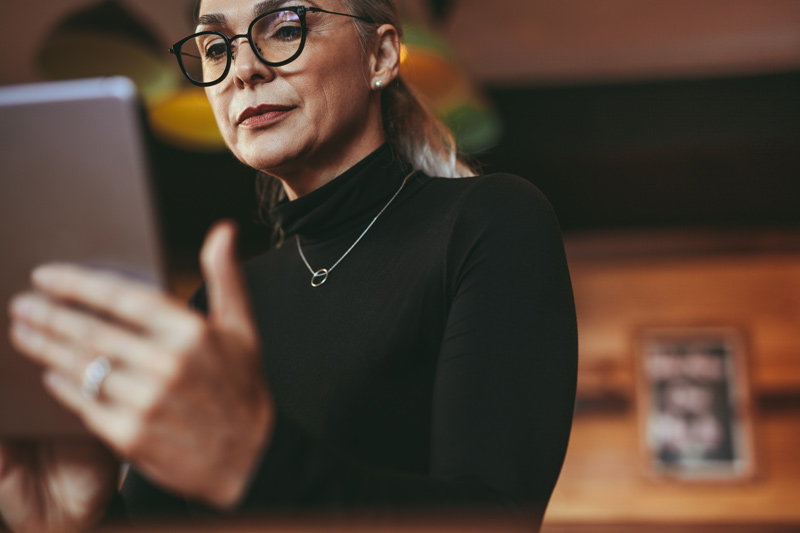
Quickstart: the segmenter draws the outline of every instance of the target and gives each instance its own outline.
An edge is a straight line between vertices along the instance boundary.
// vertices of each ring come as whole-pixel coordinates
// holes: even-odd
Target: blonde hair
[[[401,158],[409,162],[415,170],[421,171],[430,176],[447,177],[463,177],[475,175],[470,165],[459,157],[453,136],[449,129],[435,117],[412,86],[399,77],[382,91],[382,109],[384,130],[388,141]],[[369,50],[375,45],[376,29],[383,24],[389,24],[395,27],[401,39],[403,34],[402,24],[394,0],[341,0],[350,13],[373,22],[354,18],[364,49]]]

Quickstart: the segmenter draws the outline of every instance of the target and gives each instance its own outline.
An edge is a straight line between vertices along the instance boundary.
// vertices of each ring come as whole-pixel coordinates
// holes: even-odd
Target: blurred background
[[[546,517],[546,531],[565,531],[574,526],[595,532],[622,525],[737,525],[756,532],[800,523],[800,131],[800,0],[401,0],[407,31],[402,72],[425,93],[431,106],[455,132],[460,147],[488,172],[511,172],[528,179],[548,195],[562,224],[574,285],[580,332],[580,375],[573,434],[565,465]],[[166,236],[173,291],[186,299],[198,283],[197,252],[208,225],[222,216],[237,219],[242,227],[242,252],[245,258],[266,250],[271,230],[257,222],[253,172],[236,162],[224,149],[201,92],[184,84],[168,46],[190,33],[193,0],[4,0],[0,5],[4,29],[0,59],[0,84],[112,74],[131,75],[142,92],[154,174]]]

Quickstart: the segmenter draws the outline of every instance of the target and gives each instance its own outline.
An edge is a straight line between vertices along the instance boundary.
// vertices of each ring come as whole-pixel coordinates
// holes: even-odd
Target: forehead
[[[218,13],[233,16],[240,15],[245,16],[257,11],[263,12],[269,10],[291,5],[302,5],[322,8],[328,10],[340,10],[344,8],[344,2],[341,0],[198,0],[197,15],[202,15],[210,13]]]

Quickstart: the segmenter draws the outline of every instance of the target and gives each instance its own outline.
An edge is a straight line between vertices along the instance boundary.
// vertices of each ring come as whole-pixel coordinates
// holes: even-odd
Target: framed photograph
[[[744,480],[752,477],[755,471],[751,402],[745,363],[745,345],[742,333],[733,328],[688,328],[684,329],[647,329],[640,334],[636,356],[638,389],[637,394],[641,448],[646,471],[655,478],[694,481]]]

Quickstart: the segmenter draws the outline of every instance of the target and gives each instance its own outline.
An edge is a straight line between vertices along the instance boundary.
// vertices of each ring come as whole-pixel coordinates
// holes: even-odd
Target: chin
[[[240,141],[232,150],[234,154],[242,163],[255,169],[269,173],[273,169],[279,169],[298,159],[303,152],[302,144],[294,139],[290,140],[280,137],[268,135],[263,135],[257,139],[244,143]]]

